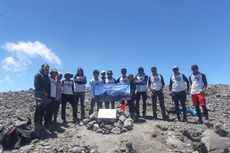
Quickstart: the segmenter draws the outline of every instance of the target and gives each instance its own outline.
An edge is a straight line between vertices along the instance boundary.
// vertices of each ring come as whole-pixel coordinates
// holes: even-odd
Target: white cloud
[[[50,49],[43,43],[39,41],[30,42],[32,41],[24,42],[21,41],[16,43],[10,43],[12,42],[7,43],[2,47],[4,50],[9,52],[13,54],[12,55],[5,58],[2,62],[2,68],[7,71],[14,72],[19,72],[24,71],[26,70],[28,65],[31,63],[31,59],[36,58],[41,58],[47,62],[53,64],[61,65],[61,59]]]
[[[10,77],[11,76],[7,75],[6,76],[0,79],[0,84],[7,83],[12,83],[13,82]]]
[[[30,62],[27,60],[21,58],[15,57],[13,57],[9,56],[11,57],[6,57],[2,62],[2,68],[7,71],[10,72],[21,72],[26,70],[27,66]]]

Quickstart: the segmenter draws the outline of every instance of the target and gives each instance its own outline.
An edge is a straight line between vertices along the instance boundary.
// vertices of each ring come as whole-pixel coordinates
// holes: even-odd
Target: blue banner
[[[128,84],[104,84],[100,85],[96,85],[95,88],[95,96],[98,96],[99,99],[103,101],[113,101],[126,100],[130,99],[130,85]]]

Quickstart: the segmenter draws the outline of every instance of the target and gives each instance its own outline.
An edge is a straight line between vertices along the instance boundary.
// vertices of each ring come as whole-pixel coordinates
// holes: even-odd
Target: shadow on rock
[[[142,124],[146,122],[146,120],[142,118],[137,118],[133,119],[134,123],[138,124]]]
[[[57,138],[57,133],[64,133],[65,131],[64,127],[63,129],[61,125],[62,124],[57,124],[53,125],[48,128],[47,128],[44,126],[39,125],[35,126],[35,128],[32,134],[32,135],[34,139],[38,139],[43,140],[51,138]]]

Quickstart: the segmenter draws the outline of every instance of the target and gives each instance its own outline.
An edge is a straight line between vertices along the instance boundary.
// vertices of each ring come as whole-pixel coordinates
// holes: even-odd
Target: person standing
[[[136,104],[137,108],[137,113],[138,117],[140,115],[139,111],[140,103],[141,98],[142,98],[143,104],[143,109],[142,114],[144,118],[146,115],[146,108],[147,92],[147,87],[148,77],[144,72],[144,71],[143,67],[139,67],[138,69],[138,73],[135,78],[136,86],[137,94],[136,92],[137,98]]]
[[[34,78],[35,96],[36,106],[34,116],[35,130],[37,127],[41,127],[43,124],[43,118],[45,117],[45,113],[47,106],[50,101],[50,80],[48,75],[49,73],[49,66],[48,64],[44,64],[41,66],[41,70],[36,74]],[[48,121],[46,117],[45,119],[45,123],[48,123]]]
[[[103,70],[100,72],[101,76],[101,80],[103,84],[105,84],[106,78],[106,72],[107,71]],[[102,107],[104,102],[105,107],[107,107],[107,105],[108,105],[106,101],[101,101],[101,103]]]
[[[62,81],[62,75],[63,74],[59,73],[58,74],[56,77],[56,94],[54,107],[53,114],[53,123],[56,124],[57,124],[57,118],[59,110],[60,104],[61,104],[62,92],[62,84],[61,79]]]
[[[157,69],[156,67],[152,67],[151,70],[152,73],[149,78],[148,85],[149,88],[151,93],[152,93],[152,100],[153,114],[153,118],[156,119],[157,119],[157,100],[158,98],[159,102],[162,114],[163,119],[166,119],[165,109],[164,98],[163,87],[164,89],[165,83],[163,77],[163,76],[157,73]]]
[[[76,103],[77,106],[80,99],[81,107],[81,119],[84,119],[85,117],[85,110],[84,106],[85,108],[84,104],[85,98],[86,86],[87,80],[85,75],[84,77],[84,72],[82,68],[78,68],[77,72],[74,78],[75,85],[74,92]]]
[[[106,76],[106,72],[107,71],[103,70],[100,72],[101,76],[101,80],[103,83],[104,84],[105,84]]]
[[[112,75],[113,75],[113,72],[110,70],[108,70],[107,73],[107,77],[105,81],[105,84],[116,84],[116,80],[114,79]],[[111,108],[114,109],[115,109],[115,101],[106,101],[105,104],[105,108],[108,109],[109,109],[110,105],[111,102]]]
[[[68,101],[71,104],[73,113],[72,112],[73,121],[76,122],[78,121],[77,116],[77,108],[76,104],[74,100],[74,81],[71,79],[73,76],[74,75],[69,72],[66,72],[64,76],[65,80],[63,80],[62,84],[63,84],[62,101],[62,107],[61,116],[64,124],[65,122],[66,124],[66,105]]]
[[[128,100],[128,104],[130,116],[133,117],[135,116],[136,109],[135,105],[136,97],[136,93],[135,95],[136,91],[136,86],[133,74],[129,74],[128,77],[129,82],[130,86],[130,100]]]
[[[56,100],[55,97],[56,99],[57,87],[57,82],[56,78],[57,74],[58,74],[57,69],[53,68],[55,69],[51,69],[50,76],[50,80],[51,86],[50,91],[51,103],[48,104],[47,107],[46,117],[48,121],[48,123],[46,123],[46,126],[48,126],[52,124],[52,120],[54,108],[55,102],[56,104]]]
[[[126,68],[122,68],[121,71],[121,77],[118,78],[116,82],[119,84],[129,84],[129,80],[127,74],[127,69]],[[120,106],[121,110],[125,111],[126,107],[127,101],[122,100]]]
[[[204,94],[207,88],[208,83],[207,82],[206,75],[202,73],[199,72],[199,70],[198,65],[192,65],[191,69],[192,71],[192,73],[189,78],[191,86],[191,92],[193,104],[196,109],[198,117],[199,118],[197,122],[196,123],[202,124],[203,122],[200,109],[200,105],[203,109],[203,112],[206,120],[208,120],[208,111],[206,106],[206,102]]]
[[[102,103],[99,99],[98,96],[95,95],[95,86],[100,85],[104,84],[103,83],[99,78],[99,72],[98,70],[94,70],[93,73],[93,77],[95,77],[91,80],[90,81],[90,90],[91,100],[89,114],[90,116],[93,112],[93,108],[94,110],[95,103],[97,103],[97,112],[101,107],[102,109]]]
[[[173,68],[173,72],[174,74],[170,79],[170,83],[169,87],[170,95],[172,96],[172,100],[175,104],[175,108],[179,122],[180,120],[181,122],[180,113],[179,103],[181,104],[182,108],[183,116],[183,120],[181,121],[186,122],[187,121],[186,104],[186,99],[188,91],[189,91],[189,82],[185,75],[180,73],[179,70],[178,66],[174,66]],[[187,93],[186,92],[187,90]]]
[[[127,69],[126,68],[122,68],[121,71],[121,77],[118,78],[116,82],[122,84],[128,84],[129,82],[128,78],[126,74],[127,74]]]

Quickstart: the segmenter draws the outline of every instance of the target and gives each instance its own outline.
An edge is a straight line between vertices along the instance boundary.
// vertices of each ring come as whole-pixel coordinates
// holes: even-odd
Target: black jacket
[[[34,83],[35,91],[39,91],[46,92],[50,95],[50,79],[48,75],[45,75],[41,72],[43,71],[41,71],[37,73],[34,78]]]
[[[136,89],[136,85],[134,80],[133,80],[131,81],[130,82],[130,90],[131,96],[134,96],[135,94]]]

